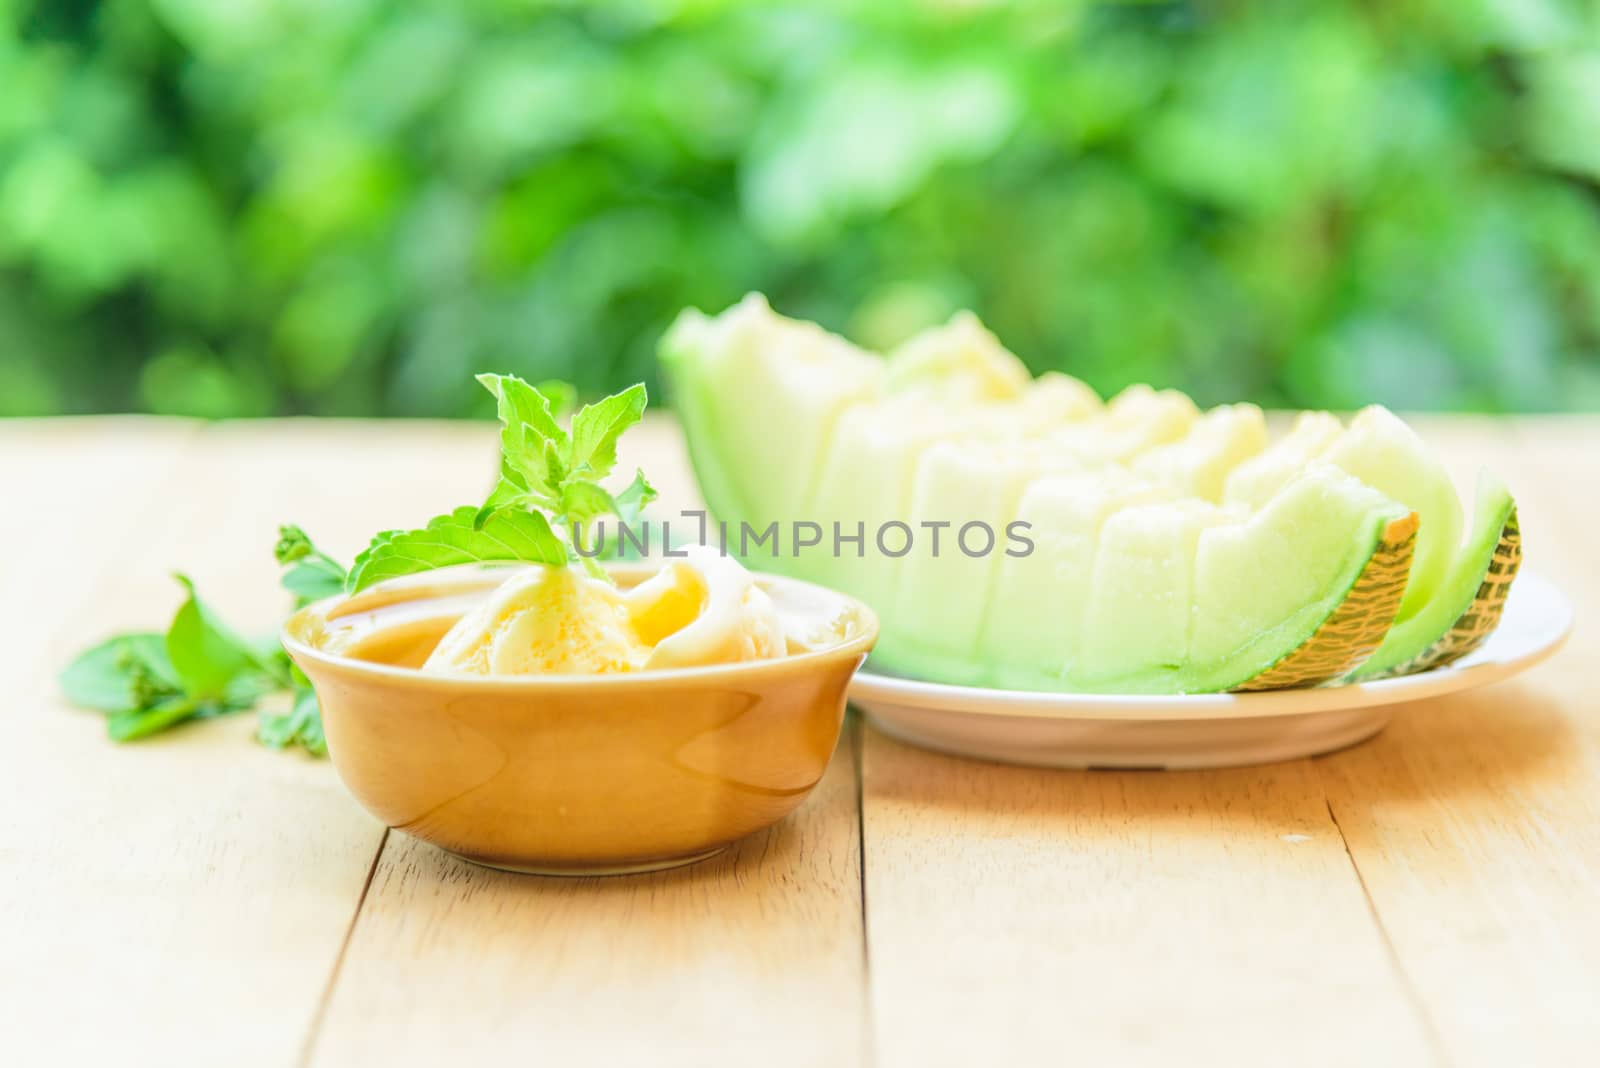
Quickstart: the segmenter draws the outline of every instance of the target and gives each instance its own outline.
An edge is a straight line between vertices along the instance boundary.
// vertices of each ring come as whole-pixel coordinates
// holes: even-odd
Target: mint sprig
[[[641,472],[614,496],[600,482],[615,469],[620,436],[640,421],[648,399],[643,385],[637,385],[579,410],[565,429],[557,417],[570,406],[571,388],[559,383],[530,384],[514,376],[482,375],[478,379],[496,398],[501,428],[501,479],[483,506],[459,508],[417,530],[386,531],[376,536],[348,572],[295,525],[282,525],[273,554],[283,570],[279,581],[298,607],[344,592],[356,592],[389,578],[461,563],[528,562],[564,567],[578,559],[596,576],[606,576],[590,556],[578,554],[572,543],[606,515],[633,526],[656,494]],[[121,742],[143,738],[192,720],[255,709],[258,740],[274,748],[299,747],[316,756],[327,752],[320,710],[309,682],[274,641],[266,649],[245,641],[201,598],[189,578],[177,575],[186,595],[164,633],[136,632],[109,638],[78,655],[59,676],[63,694],[75,705],[105,713],[109,736]]]
[[[319,709],[308,680],[296,669],[274,639],[265,649],[240,637],[197,592],[187,576],[175,575],[186,595],[164,633],[139,632],[115,636],[84,651],[59,676],[63,694],[73,705],[105,713],[109,737],[120,742],[138,740],[190,721],[255,709],[258,717],[257,738],[274,749],[297,745],[318,757],[326,752]],[[344,588],[344,569],[315,547],[299,527],[283,526],[274,554],[286,569],[280,580],[299,606]],[[267,697],[285,696],[286,710]]]
[[[596,520],[609,514],[632,524],[656,494],[640,471],[624,492],[613,496],[600,482],[615,469],[619,437],[640,421],[649,400],[641,383],[578,410],[566,430],[555,417],[557,407],[543,389],[510,375],[482,374],[477,379],[495,397],[502,426],[500,479],[483,506],[467,506],[433,519],[422,529],[379,533],[357,559],[346,581],[347,592],[356,593],[389,578],[465,563],[518,562],[563,566],[580,561],[591,574],[604,579],[605,573],[588,553],[578,553],[572,539],[582,538]]]
[[[186,594],[165,634],[137,633],[114,637],[87,650],[70,663],[59,678],[64,694],[71,703],[106,713],[108,734],[116,741],[133,741],[194,718],[205,718],[251,708],[261,696],[279,687],[288,674],[237,636],[198,595],[188,577],[176,575]]]

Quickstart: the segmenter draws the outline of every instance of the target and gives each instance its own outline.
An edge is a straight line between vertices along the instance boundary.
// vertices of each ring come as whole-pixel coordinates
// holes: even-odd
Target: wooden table
[[[1600,418],[1421,419],[1460,476],[1492,460],[1518,490],[1530,564],[1566,583],[1578,604],[1581,626],[1563,654],[1518,682],[1407,707],[1379,739],[1324,759],[1216,772],[1067,773],[967,762],[904,747],[852,718],[824,784],[795,816],[710,862],[671,873],[601,880],[539,879],[480,869],[379,826],[344,793],[330,764],[253,745],[250,716],[198,724],[135,746],[107,742],[100,717],[62,704],[53,677],[77,646],[119,628],[163,626],[179,595],[167,572],[181,567],[237,626],[269,632],[286,608],[270,553],[278,520],[295,520],[346,559],[377,529],[412,524],[481,494],[494,472],[494,436],[487,425],[294,421],[206,425],[132,418],[0,423],[0,669],[8,685],[0,775],[0,1027],[8,1064],[434,1066],[482,1055],[521,1064],[891,1066],[1018,1064],[1507,1065],[1600,1063],[1600,712],[1594,704],[1600,635],[1582,620],[1599,602]],[[624,462],[645,464],[674,505],[694,498],[676,430],[662,420],[637,435]]]

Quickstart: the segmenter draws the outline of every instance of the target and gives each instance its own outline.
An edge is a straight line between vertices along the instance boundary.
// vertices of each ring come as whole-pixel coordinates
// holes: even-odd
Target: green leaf
[[[618,519],[619,529],[599,546],[598,559],[608,560],[635,559],[639,557],[638,551],[629,543],[625,545],[620,530],[621,525],[637,530],[641,522],[644,509],[657,497],[657,493],[645,478],[642,472],[637,470],[634,479],[624,490],[613,498],[613,512]]]
[[[518,561],[564,566],[568,561],[568,551],[542,513],[508,507],[490,514],[479,525],[476,508],[465,506],[445,515],[433,518],[424,529],[405,531],[391,531],[379,534],[354,563],[347,584],[348,593],[356,593],[386,579],[453,565],[479,562]]]
[[[580,409],[572,419],[571,468],[580,473],[586,468],[596,477],[604,477],[615,466],[617,441],[626,430],[639,422],[647,403],[646,387],[641,383]]]
[[[329,562],[310,558],[292,567],[281,576],[280,585],[294,596],[296,609],[343,591],[346,576],[344,570]]]
[[[275,558],[280,565],[286,565],[313,555],[315,549],[308,535],[298,526],[291,524],[284,524],[279,526],[279,539],[274,548]]]
[[[176,675],[165,649],[165,636],[154,633],[135,633],[113,637],[81,653],[61,673],[59,681],[66,699],[76,706],[110,713],[121,712],[138,707],[143,703],[137,667],[141,665],[158,682],[173,690],[178,686]]]
[[[314,691],[307,687],[301,687],[296,690],[294,699],[288,710],[281,712],[262,710],[258,713],[257,738],[265,745],[278,750],[297,744],[314,756],[326,755],[326,744],[319,704]]]
[[[192,699],[222,698],[239,675],[264,670],[250,646],[231,631],[196,595],[192,582],[180,574],[175,576],[188,592],[188,597],[173,619],[166,636],[166,651],[177,679]]]
[[[280,584],[293,595],[297,609],[317,600],[335,595],[343,590],[346,576],[345,569],[330,557],[319,550],[301,528],[290,523],[279,526],[279,539],[274,549],[275,560],[288,568],[280,577]]]
[[[553,442],[558,456],[570,447],[569,437],[556,420],[548,396],[516,376],[481,374],[476,379],[497,398],[498,416],[503,425],[501,435],[503,466],[518,475],[526,488],[535,491],[554,492],[555,484],[547,464],[547,443]]]
[[[596,517],[616,513],[617,503],[610,493],[598,484],[585,480],[575,480],[568,483],[563,489],[561,508],[562,517],[565,521],[564,528],[574,522],[585,525]]]
[[[614,497],[616,515],[621,521],[630,525],[637,524],[645,508],[658,497],[658,493],[646,479],[641,469],[636,469],[635,477],[629,486]]]
[[[113,714],[107,720],[108,733],[113,740],[120,742],[132,741],[163,731],[197,715],[202,710],[192,699],[182,696],[169,698],[149,708],[133,708]]]

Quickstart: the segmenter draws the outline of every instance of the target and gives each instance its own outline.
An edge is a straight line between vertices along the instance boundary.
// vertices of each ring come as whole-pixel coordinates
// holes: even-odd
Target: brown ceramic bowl
[[[847,597],[795,580],[759,575],[758,582],[781,604],[839,607],[844,625],[838,643],[772,660],[631,674],[510,677],[449,676],[416,670],[450,620],[442,607],[418,619],[377,661],[331,651],[354,617],[393,603],[440,604],[481,592],[504,577],[478,572],[452,576],[440,571],[423,583],[397,584],[313,604],[288,620],[282,635],[285,648],[311,680],[320,700],[330,756],[344,782],[362,805],[388,825],[486,866],[544,874],[594,874],[645,871],[693,862],[777,821],[801,803],[822,776],[839,736],[849,681],[876,639],[877,621],[869,609]],[[652,569],[622,566],[613,572],[623,585],[641,580]]]

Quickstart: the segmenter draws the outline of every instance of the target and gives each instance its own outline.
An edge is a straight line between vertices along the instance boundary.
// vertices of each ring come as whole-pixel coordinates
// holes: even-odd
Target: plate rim
[[[1477,661],[1466,661],[1414,675],[1334,686],[1250,692],[1172,695],[1092,694],[986,688],[903,678],[870,671],[870,662],[855,674],[849,686],[849,700],[871,712],[874,704],[978,716],[1066,719],[1173,720],[1222,719],[1294,715],[1395,704],[1477,688],[1510,678],[1550,658],[1564,646],[1575,625],[1574,605],[1558,585],[1533,569],[1523,568],[1515,586],[1538,588],[1560,612],[1552,612],[1550,633],[1512,655]]]

